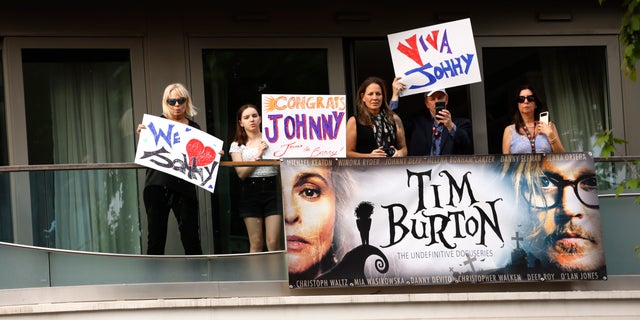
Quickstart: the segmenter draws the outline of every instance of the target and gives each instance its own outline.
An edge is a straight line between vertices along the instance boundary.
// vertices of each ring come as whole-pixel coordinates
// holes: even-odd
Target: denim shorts
[[[278,189],[277,176],[271,176],[269,177],[260,177],[256,178],[248,177],[242,181],[242,187],[241,200],[238,209],[240,217],[256,217],[260,218],[272,215],[281,214],[278,210],[278,205],[277,198],[279,194]]]

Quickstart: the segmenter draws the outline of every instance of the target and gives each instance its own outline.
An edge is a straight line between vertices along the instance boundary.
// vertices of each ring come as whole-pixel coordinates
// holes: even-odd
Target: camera
[[[388,157],[392,157],[395,153],[396,152],[395,148],[388,147],[383,149],[387,156]]]

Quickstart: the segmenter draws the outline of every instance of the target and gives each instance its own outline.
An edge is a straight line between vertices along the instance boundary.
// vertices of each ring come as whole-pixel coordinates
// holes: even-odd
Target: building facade
[[[233,138],[235,110],[244,103],[260,104],[261,93],[314,94],[345,94],[350,102],[360,82],[368,76],[379,76],[390,83],[394,77],[387,34],[470,17],[483,82],[448,89],[453,114],[472,119],[475,154],[500,154],[503,128],[510,122],[510,95],[519,84],[533,83],[543,95],[567,151],[592,151],[597,158],[599,151],[594,145],[597,133],[607,129],[630,142],[617,148],[616,156],[640,156],[640,130],[635,123],[640,117],[640,84],[630,81],[621,70],[623,48],[618,37],[623,9],[620,1],[562,1],[414,3],[335,1],[302,5],[293,1],[226,4],[195,0],[176,3],[161,1],[115,1],[91,4],[78,1],[42,2],[29,0],[6,5],[0,12],[1,71],[0,116],[0,166],[27,167],[26,173],[0,173],[0,241],[22,245],[36,261],[80,262],[78,269],[33,271],[58,275],[58,282],[48,275],[45,285],[37,285],[38,277],[3,286],[7,290],[19,290],[18,296],[40,296],[47,303],[140,299],[140,308],[116,303],[102,311],[139,314],[140,310],[177,310],[206,318],[223,303],[234,312],[248,304],[263,305],[290,312],[300,304],[315,308],[337,305],[353,311],[347,318],[373,318],[355,315],[385,302],[408,309],[397,318],[427,311],[411,301],[439,310],[431,318],[450,317],[459,303],[492,308],[508,300],[503,316],[517,314],[519,308],[540,316],[578,314],[594,318],[615,309],[622,315],[639,315],[628,306],[638,301],[637,276],[639,263],[632,246],[640,243],[631,226],[640,219],[630,199],[605,199],[612,203],[605,235],[611,249],[627,244],[628,248],[607,255],[612,276],[606,283],[483,287],[430,287],[405,290],[386,288],[382,298],[367,298],[371,290],[291,291],[285,287],[284,252],[255,256],[247,255],[242,223],[235,215],[237,180],[232,167],[221,167],[216,194],[199,194],[205,258],[193,259],[174,257],[201,272],[182,277],[144,278],[144,267],[133,273],[143,278],[134,280],[119,274],[120,267],[141,262],[172,265],[172,260],[136,258],[146,250],[145,214],[140,198],[145,170],[123,165],[111,172],[103,167],[90,175],[79,169],[58,174],[43,168],[49,165],[125,164],[133,161],[136,143],[135,128],[145,114],[160,115],[163,89],[172,82],[185,83],[200,113],[194,118],[208,132],[226,142]],[[411,117],[423,106],[420,97],[401,98],[400,117]],[[37,304],[37,300],[14,298],[0,306],[8,314],[28,316],[29,311],[6,311],[14,305]],[[81,220],[63,212],[93,209],[116,213]],[[170,230],[167,254],[182,254],[175,225]],[[79,277],[88,264],[110,266],[111,273],[99,281],[101,268]],[[254,279],[254,263],[277,266]],[[40,251],[29,246],[93,253],[81,258],[76,253]],[[240,265],[238,275],[225,277],[224,265]],[[91,307],[86,306],[59,312],[85,316]],[[99,285],[107,285],[113,294],[88,294]],[[108,198],[93,197],[95,184],[108,191]],[[156,304],[158,299],[173,297],[179,299],[165,305]],[[483,318],[470,310],[461,318]],[[56,311],[41,305],[37,315]],[[545,311],[536,306],[540,300],[552,307]],[[135,282],[133,293],[119,285]],[[307,296],[327,295],[324,303]],[[164,292],[155,294],[136,294],[137,290]],[[569,312],[557,301],[571,302]],[[196,303],[187,301],[204,297],[209,300]],[[346,306],[338,297],[356,302]],[[50,298],[60,292],[68,299]],[[585,312],[592,301],[598,308]],[[39,166],[44,170],[35,172],[27,168]],[[511,291],[522,292],[517,298],[509,295]],[[490,311],[485,318],[501,316]],[[248,297],[242,302],[228,297]],[[15,254],[13,247],[2,252]],[[99,237],[109,229],[106,239]]]

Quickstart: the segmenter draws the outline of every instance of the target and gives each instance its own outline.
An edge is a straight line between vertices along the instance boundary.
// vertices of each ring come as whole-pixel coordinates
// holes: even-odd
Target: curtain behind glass
[[[46,161],[55,164],[131,162],[134,157],[134,148],[130,67],[128,61],[59,61],[40,63],[26,61],[24,66],[26,107],[27,114],[48,113],[28,119],[29,163]],[[41,186],[48,187],[44,195],[53,202],[52,207],[53,212],[34,212],[34,221],[43,221],[41,215],[46,215],[47,225],[34,226],[34,236],[47,232],[42,238],[55,239],[54,247],[75,250],[118,253],[140,253],[140,235],[136,170],[54,171],[52,181],[43,180]],[[77,60],[78,55],[68,60]]]
[[[516,88],[525,83],[533,85],[546,103],[550,112],[550,120],[556,124],[562,142],[566,150],[571,152],[586,151],[594,151],[594,155],[600,155],[593,145],[594,135],[601,130],[610,128],[608,84],[607,77],[605,47],[589,46],[568,47],[529,47],[483,48],[483,78],[487,119],[489,153],[501,153],[503,132],[505,127],[512,123],[515,109],[511,99]]]
[[[594,150],[594,145],[596,134],[601,131],[609,128],[609,119],[608,115],[609,105],[606,74],[606,67],[603,47],[582,47],[580,48],[552,48],[541,50],[540,60],[544,77],[544,84],[547,94],[547,104],[550,114],[550,118],[556,123],[563,145],[567,151],[581,152]],[[595,152],[596,157],[600,152]]]

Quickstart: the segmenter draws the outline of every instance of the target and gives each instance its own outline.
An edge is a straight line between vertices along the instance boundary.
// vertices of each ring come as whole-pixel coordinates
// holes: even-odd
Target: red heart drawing
[[[193,165],[193,159],[195,158],[197,166],[205,166],[211,163],[215,160],[216,156],[216,152],[210,147],[205,147],[201,141],[196,139],[192,139],[187,143],[186,148],[187,154],[189,158],[189,166]]]

